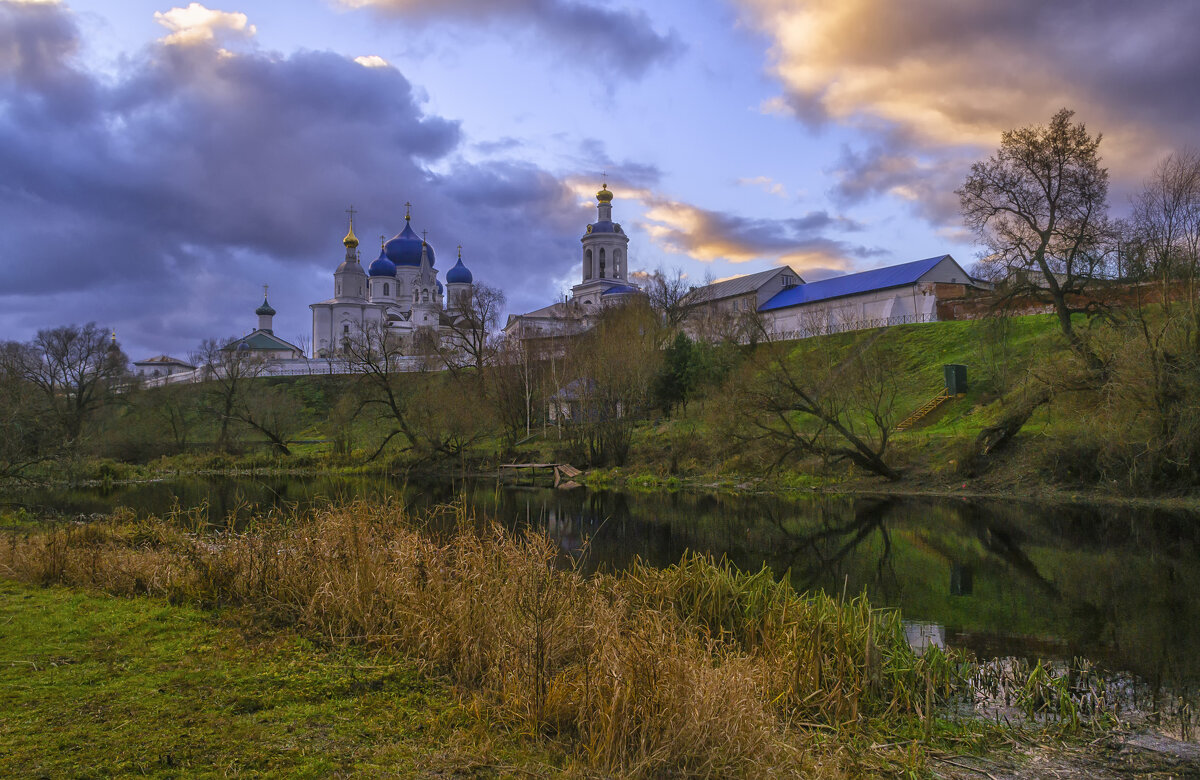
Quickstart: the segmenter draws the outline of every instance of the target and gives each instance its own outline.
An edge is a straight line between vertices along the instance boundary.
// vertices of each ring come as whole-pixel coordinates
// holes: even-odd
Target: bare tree
[[[342,354],[354,371],[360,400],[355,415],[364,411],[373,411],[378,419],[390,428],[368,460],[376,459],[396,436],[402,436],[407,442],[406,450],[417,443],[417,433],[410,421],[412,398],[411,390],[402,372],[411,359],[406,353],[404,340],[381,323],[366,323],[343,340]]]
[[[1047,124],[1004,131],[999,149],[987,160],[975,163],[964,185],[957,191],[964,219],[990,253],[983,263],[993,276],[1008,279],[1010,295],[1021,295],[1052,304],[1067,342],[1095,368],[1098,360],[1074,329],[1071,317],[1077,313],[1097,314],[1097,306],[1079,297],[1103,271],[1113,244],[1113,230],[1107,218],[1108,169],[1101,167],[1098,151],[1101,135],[1090,136],[1082,123],[1072,123],[1073,112],[1063,108]]]
[[[1200,307],[1197,302],[1197,285],[1200,268],[1200,152],[1186,151],[1171,154],[1159,163],[1140,194],[1133,199],[1132,223],[1128,231],[1131,253],[1142,259],[1133,270],[1141,272],[1139,277],[1158,280],[1162,309],[1167,316],[1151,324],[1145,306],[1140,305],[1133,311],[1150,341],[1150,330],[1168,325],[1185,328],[1184,338],[1193,352],[1200,353]],[[1178,291],[1188,316],[1180,321],[1172,317]]]
[[[58,457],[63,443],[61,431],[52,421],[45,394],[25,378],[20,352],[25,348],[17,342],[0,343],[0,479],[21,479],[32,466]]]
[[[777,342],[760,351],[756,360],[749,363],[740,383],[735,384],[729,433],[736,437],[770,442],[777,465],[796,453],[816,455],[830,462],[847,460],[870,472],[894,481],[899,475],[886,459],[891,432],[896,422],[895,405],[900,358],[893,352],[878,345],[872,336],[846,356],[828,341],[810,342],[801,350],[792,350]]]
[[[499,318],[506,302],[505,294],[497,288],[477,282],[467,291],[458,291],[452,299],[447,320],[449,337],[442,340],[439,350],[448,368],[455,372],[466,366],[471,366],[478,372],[482,372],[485,366],[493,360],[495,353],[494,335],[499,325]]]
[[[205,386],[208,412],[217,418],[220,427],[216,444],[219,449],[227,452],[232,445],[231,423],[238,419],[237,412],[249,390],[249,382],[263,373],[267,361],[243,342],[235,338],[222,341],[215,339],[204,339],[191,357],[191,362],[199,367]]]
[[[520,438],[531,434],[535,408],[540,408],[542,401],[539,378],[542,364],[529,342],[518,338],[507,338],[498,343],[497,360],[488,373],[488,396],[492,403],[497,417],[503,427],[506,444],[510,447],[514,446]]]
[[[292,454],[286,443],[303,425],[303,406],[283,388],[262,386],[267,380],[260,379],[258,385],[242,395],[232,412],[232,417],[265,437],[278,453],[286,456]]]
[[[687,298],[692,288],[688,285],[686,277],[681,269],[675,268],[668,271],[660,268],[644,276],[644,289],[651,307],[661,315],[669,332],[673,332],[682,326],[688,315],[688,303]]]
[[[574,438],[587,449],[587,456],[592,463],[611,462],[622,466],[630,448],[634,421],[649,407],[653,385],[663,359],[660,349],[665,331],[661,319],[645,299],[639,297],[619,306],[614,306],[603,311],[593,329],[573,342],[570,357],[579,377],[570,384],[581,416],[569,429]]]
[[[37,388],[42,394],[48,411],[59,427],[67,442],[77,442],[85,424],[96,410],[109,399],[111,392],[125,378],[128,360],[108,331],[91,322],[81,327],[74,325],[39,331],[34,339],[27,344],[11,346],[3,352],[8,371]]]
[[[160,430],[164,430],[169,433],[174,447],[181,451],[187,447],[196,424],[202,416],[203,411],[198,404],[193,387],[182,385],[164,385],[150,389],[143,389],[138,400],[140,409],[156,422]]]

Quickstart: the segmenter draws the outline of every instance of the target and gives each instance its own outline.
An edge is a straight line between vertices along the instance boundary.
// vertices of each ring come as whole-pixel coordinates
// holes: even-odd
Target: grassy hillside
[[[362,377],[318,376],[252,380],[249,393],[287,411],[288,454],[283,455],[252,427],[238,426],[232,448],[218,452],[219,422],[212,413],[212,388],[193,385],[138,391],[100,418],[89,441],[88,458],[75,464],[77,477],[118,478],[163,471],[229,470],[246,468],[455,471],[493,471],[497,463],[517,461],[570,462],[588,469],[593,484],[620,481],[651,485],[689,481],[735,483],[766,477],[772,485],[797,487],[858,482],[869,476],[844,463],[814,456],[784,457],[778,443],[748,436],[756,409],[746,408],[736,389],[761,377],[763,355],[775,349],[795,366],[825,366],[827,387],[837,388],[846,367],[888,355],[889,429],[943,389],[945,364],[965,364],[969,389],[964,397],[950,400],[908,431],[891,431],[886,457],[910,488],[962,487],[960,463],[981,431],[1001,417],[1026,385],[1051,382],[1075,361],[1051,315],[906,325],[748,348],[723,347],[709,355],[688,403],[676,405],[668,417],[649,399],[633,423],[628,453],[616,468],[611,459],[588,462],[575,430],[545,420],[545,403],[533,398],[533,436],[513,446],[492,406],[497,391],[486,377],[432,372],[398,378],[417,439],[398,436],[377,453],[393,421],[375,414],[380,406],[362,406]],[[1098,476],[1086,453],[1108,449],[1106,425],[1126,437],[1140,412],[1109,404],[1103,421],[1096,410],[1113,396],[1077,386],[1038,409],[984,477],[970,483],[973,489],[1035,491],[1043,487],[1129,489]],[[185,441],[171,438],[171,413],[188,415]],[[844,416],[854,427],[870,428],[863,413],[852,408]],[[799,429],[812,430],[812,420],[797,416]]]

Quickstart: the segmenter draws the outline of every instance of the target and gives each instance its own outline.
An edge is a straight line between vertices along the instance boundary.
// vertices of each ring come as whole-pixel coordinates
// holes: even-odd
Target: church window
[[[605,249],[601,248],[599,252],[599,278],[605,278],[606,274],[605,269]]]
[[[342,287],[340,282],[336,285],[336,289],[335,294],[339,297],[342,293]]]
[[[613,252],[613,274],[614,278],[620,278],[621,274],[621,255],[619,249]]]
[[[426,303],[430,302],[429,301],[429,292],[430,291],[427,290],[423,291],[422,301]]]
[[[587,249],[585,253],[584,272],[584,279],[587,280],[592,278],[592,272],[593,254],[591,249]]]
[[[383,288],[383,295],[386,297],[390,295],[390,287],[388,283],[384,283]]]
[[[343,327],[343,333],[345,334],[349,334],[350,328],[349,324],[344,324]]]

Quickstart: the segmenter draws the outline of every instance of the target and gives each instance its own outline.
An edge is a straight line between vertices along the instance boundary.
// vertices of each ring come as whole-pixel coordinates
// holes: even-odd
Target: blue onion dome
[[[439,295],[442,295],[444,292],[444,288],[441,282],[439,280],[437,283],[437,290]]]
[[[385,248],[381,247],[381,251],[378,258],[373,261],[370,265],[368,271],[369,276],[374,277],[386,276],[391,277],[396,277],[396,265],[389,259]]]
[[[263,303],[255,311],[255,315],[273,316],[277,313],[269,304],[265,296]]]
[[[446,279],[447,283],[456,284],[471,284],[473,281],[473,276],[469,269],[464,265],[460,256],[455,266],[446,272]]]
[[[388,259],[396,266],[404,266],[419,267],[421,262],[422,240],[411,227],[408,217],[406,215],[406,224],[403,231],[385,243],[384,248]],[[435,254],[432,245],[427,246],[430,265],[434,266]]]
[[[241,352],[250,351],[251,348],[247,342],[243,341],[238,344],[236,348],[237,351]]]

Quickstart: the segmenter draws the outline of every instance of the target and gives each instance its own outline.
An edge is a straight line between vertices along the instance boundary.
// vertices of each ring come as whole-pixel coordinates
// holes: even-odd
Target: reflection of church
[[[411,228],[411,212],[406,212],[404,230],[382,244],[380,254],[365,271],[361,265],[351,208],[350,228],[343,241],[346,257],[334,272],[334,298],[309,305],[313,313],[313,357],[328,357],[336,354],[344,341],[370,329],[382,329],[410,340],[421,330],[442,339],[450,336],[450,326],[473,291],[473,276],[463,263],[460,249],[457,262],[445,275],[446,287],[438,280],[434,248]]]

